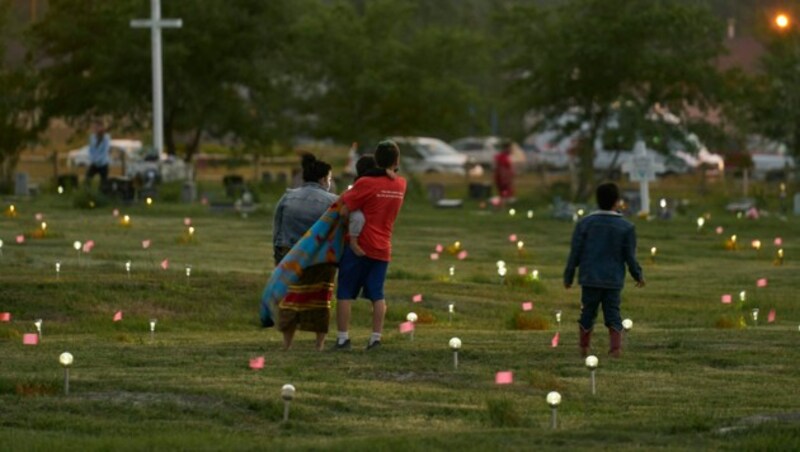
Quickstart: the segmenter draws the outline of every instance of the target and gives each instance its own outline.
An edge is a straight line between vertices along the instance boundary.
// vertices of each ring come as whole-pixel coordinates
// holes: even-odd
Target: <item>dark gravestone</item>
[[[265,172],[263,173],[262,174],[261,181],[262,185],[266,186],[270,185],[274,182],[274,178],[271,172]]]
[[[435,183],[431,183],[426,186],[429,201],[435,204],[439,201],[444,198],[445,190],[442,184]]]
[[[492,190],[490,184],[478,183],[470,183],[468,189],[469,199],[479,200],[488,199],[491,195]]]
[[[14,192],[16,196],[28,196],[29,194],[28,177],[28,173],[19,172],[15,174],[15,192]]]
[[[796,193],[794,197],[794,215],[800,216],[800,193]]]
[[[108,197],[115,198],[125,202],[133,202],[135,195],[134,185],[131,179],[120,177],[113,177],[106,180],[106,181],[101,187],[101,192]]]
[[[232,198],[238,198],[244,190],[245,185],[243,177],[239,175],[227,175],[223,177],[223,183],[227,197]]]

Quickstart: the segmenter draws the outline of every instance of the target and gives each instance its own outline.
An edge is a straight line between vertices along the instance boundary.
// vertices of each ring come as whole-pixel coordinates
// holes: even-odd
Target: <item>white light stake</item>
[[[518,249],[518,252],[522,253],[524,246],[524,242],[522,241],[518,241],[516,245]]]
[[[58,260],[55,264],[55,268],[57,280],[61,279],[60,278],[60,274],[61,264]]]
[[[705,218],[701,217],[698,217],[696,221],[697,223],[697,228],[698,232],[701,231],[705,223]]]
[[[629,346],[628,341],[629,343],[628,334],[633,326],[633,322],[631,319],[627,318],[622,321],[623,331],[624,329],[623,340],[624,342],[626,347]]]
[[[157,321],[157,319],[150,319],[149,325],[150,324],[151,341],[154,340],[154,333]]]
[[[185,268],[185,272],[187,280],[187,284],[189,284],[192,268],[189,264]]]
[[[128,279],[130,279],[131,275],[131,265],[132,265],[131,261],[127,261],[125,264],[125,268],[127,275]]]
[[[73,248],[76,250],[78,258],[78,264],[80,267],[82,243],[79,241],[75,241],[73,244]]]
[[[188,232],[189,236],[193,236],[194,235],[195,229],[193,226],[191,226],[188,228]]]
[[[783,265],[784,259],[784,251],[782,248],[777,251],[777,259],[776,264],[779,265]],[[0,241],[0,247],[2,247],[2,241]],[[2,252],[0,248],[0,256],[2,256]]]
[[[532,219],[534,216],[534,211],[532,210],[528,210],[527,213],[527,218]]]
[[[507,268],[505,267],[501,267],[497,269],[500,279],[499,281],[502,286],[504,284],[506,273],[507,275]]]
[[[452,322],[452,318],[455,311],[454,312],[455,305],[454,303],[450,303],[448,306],[448,318],[450,323]]]
[[[290,384],[285,384],[281,390],[281,396],[284,401],[284,411],[283,422],[288,422],[289,417],[290,403],[294,399],[296,391],[295,387]]]
[[[655,259],[657,254],[657,247],[653,246],[655,247],[651,247],[650,253],[651,255],[651,262],[654,263],[655,263]]]
[[[739,294],[739,296],[740,302],[744,303],[746,300],[746,291],[742,290]]]
[[[3,242],[0,238],[0,257],[2,257],[3,253],[2,249],[3,245]]]
[[[39,341],[41,341],[42,335],[42,323],[43,323],[42,319],[37,319],[34,323],[35,326],[37,331]]]
[[[562,315],[562,311],[560,310],[556,310],[555,313],[555,318],[558,326],[560,329]]]
[[[534,281],[538,281],[540,279],[539,272],[537,269],[533,269],[531,274],[532,278]]]
[[[557,409],[561,402],[561,395],[555,391],[551,391],[546,395],[546,400],[551,409],[551,428],[556,430],[557,426]]]
[[[42,222],[41,225],[41,229],[44,233],[45,232],[47,228],[47,224],[46,222]]]
[[[58,194],[60,195],[64,193],[64,187],[60,185],[59,185],[57,189]]]
[[[455,274],[455,267],[451,265],[449,268],[449,275],[451,279],[453,279]]]
[[[591,389],[592,395],[596,395],[596,382],[595,373],[599,363],[597,356],[593,355],[589,355],[585,361],[585,365],[590,371]]]
[[[416,313],[412,312],[410,312],[409,314],[408,312],[406,319],[410,322],[414,324],[416,324],[418,317]],[[414,339],[414,330],[411,330],[410,335],[410,340],[413,341]]]
[[[64,391],[65,395],[69,395],[69,368],[73,362],[73,355],[68,352],[64,352],[59,356],[59,360],[60,364],[64,367],[65,372],[64,387]]]
[[[514,215],[515,217],[516,211],[516,210],[512,208],[513,209],[510,209],[508,213],[509,213],[509,215],[513,217]]]
[[[757,308],[753,308],[751,312],[752,318],[754,322],[754,325],[757,326],[758,324],[758,319],[759,309]]]
[[[461,340],[457,337],[450,338],[449,345],[450,349],[453,351],[453,357],[454,369],[458,369],[458,352],[461,348],[462,344]]]

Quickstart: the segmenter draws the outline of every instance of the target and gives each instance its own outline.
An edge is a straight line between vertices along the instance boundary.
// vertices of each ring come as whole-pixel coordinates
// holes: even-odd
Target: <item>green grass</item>
[[[522,199],[516,211],[536,210],[535,218],[479,209],[472,201],[462,210],[436,210],[413,198],[406,203],[397,226],[387,288],[389,310],[383,348],[376,353],[362,351],[368,337],[369,307],[365,301],[354,305],[352,353],[313,352],[312,334],[299,332],[293,351],[282,352],[279,332],[257,328],[258,298],[272,266],[270,195],[262,212],[243,219],[233,215],[208,213],[204,207],[157,203],[152,207],[118,207],[133,218],[132,228],[121,228],[108,206],[92,210],[75,210],[69,198],[48,197],[15,203],[21,215],[14,219],[1,216],[0,311],[12,312],[13,322],[0,324],[0,450],[248,450],[323,449],[353,450],[446,449],[716,449],[797,450],[800,446],[800,396],[793,392],[800,378],[798,267],[792,257],[800,255],[800,220],[773,215],[758,221],[739,220],[721,210],[725,198],[718,194],[703,199],[686,190],[692,181],[657,185],[652,196],[691,197],[687,214],[668,221],[636,220],[640,257],[649,284],[643,289],[625,288],[622,314],[635,320],[621,360],[605,358],[608,339],[599,324],[593,345],[600,359],[597,396],[590,395],[588,374],[576,352],[580,289],[563,290],[560,278],[573,224],[549,219],[540,194]],[[494,264],[502,258],[513,276],[520,265],[541,271],[540,285],[518,278],[501,285]],[[69,397],[62,395],[62,371],[56,359],[66,349],[75,356]],[[51,236],[16,245],[13,237],[37,229],[36,212],[44,212]],[[298,389],[289,424],[282,424],[281,385],[292,382]],[[470,255],[464,262],[445,252],[437,262],[428,258],[437,242],[447,246],[458,240]],[[562,393],[558,430],[549,429],[550,411],[543,398],[552,389]],[[529,318],[548,329],[513,329],[522,301],[535,303]],[[411,309],[423,315],[413,341],[396,330]],[[44,318],[43,342],[36,347],[22,346],[21,334],[33,332],[33,319]],[[454,371],[447,341],[455,335],[463,340],[459,369]],[[786,265],[772,266],[775,236],[783,236]],[[71,242],[95,240],[95,249],[79,261]],[[514,385],[494,386],[494,373],[501,370],[514,370]],[[720,295],[747,290],[747,302],[721,305]],[[747,317],[747,328],[718,328],[720,318]],[[195,243],[181,243],[187,215],[197,229]],[[724,251],[723,240],[734,232],[743,246],[739,251]],[[267,363],[261,372],[248,369],[248,359],[264,355]],[[706,232],[696,232],[695,217],[710,211]],[[522,255],[507,237],[514,232],[526,244]],[[756,237],[765,244],[759,255],[747,245]],[[560,327],[561,346],[551,349],[549,340]],[[760,308],[760,326],[754,327],[748,312]],[[154,341],[150,337],[148,319],[158,319]],[[778,321],[767,325],[767,313],[774,307]],[[446,306],[455,302],[456,315],[449,321]],[[134,263],[130,279],[123,270],[126,260]],[[759,277],[770,279],[767,288],[755,288]],[[563,310],[562,326],[555,323],[553,311]],[[114,324],[112,315],[122,309],[125,320]],[[649,261],[649,248],[659,247],[655,263]],[[416,292],[425,295],[423,304],[410,302]],[[773,416],[762,424],[751,420],[758,415]],[[157,266],[165,258],[171,262],[167,272]],[[187,281],[183,265],[192,265],[192,277]],[[56,278],[54,262],[62,261],[62,273]],[[723,237],[713,233],[717,224],[726,228]],[[141,249],[143,239],[153,240],[150,250]],[[718,429],[740,427],[724,434]]]

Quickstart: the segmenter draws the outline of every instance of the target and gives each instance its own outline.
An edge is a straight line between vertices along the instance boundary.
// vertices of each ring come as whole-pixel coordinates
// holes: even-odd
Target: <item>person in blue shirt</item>
[[[636,282],[636,287],[644,287],[645,281],[641,267],[636,259],[636,234],[634,225],[622,217],[622,215],[614,210],[620,199],[619,188],[613,183],[605,183],[597,187],[596,196],[599,209],[581,220],[576,226],[572,235],[571,248],[563,277],[564,287],[569,290],[572,286],[576,270],[580,269],[578,281],[582,289],[581,299],[582,307],[580,321],[580,349],[583,357],[588,356],[592,331],[599,307],[602,305],[605,323],[610,335],[610,356],[617,357],[621,356],[622,330],[622,321],[620,313],[621,293],[624,286],[626,264],[630,274]]]
[[[97,173],[100,177],[101,189],[108,178],[109,158],[110,143],[111,139],[108,133],[106,133],[105,127],[101,121],[95,121],[93,124],[93,132],[90,136],[89,143],[89,167],[86,174],[86,185],[90,188],[93,177]]]

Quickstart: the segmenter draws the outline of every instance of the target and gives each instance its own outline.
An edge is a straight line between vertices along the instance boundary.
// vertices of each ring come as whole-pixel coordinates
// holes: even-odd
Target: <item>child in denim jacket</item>
[[[636,259],[636,234],[634,225],[626,220],[614,210],[620,199],[618,187],[612,183],[605,183],[597,187],[596,196],[599,210],[582,219],[576,226],[573,233],[570,252],[563,277],[565,289],[571,288],[574,278],[576,268],[580,268],[578,281],[582,288],[581,300],[582,306],[580,321],[580,349],[583,356],[588,356],[592,331],[599,307],[602,305],[605,323],[610,335],[610,356],[619,357],[621,353],[622,331],[622,321],[620,313],[621,293],[624,284],[626,264],[630,274],[636,282],[636,287],[644,287],[645,281],[641,268]]]

